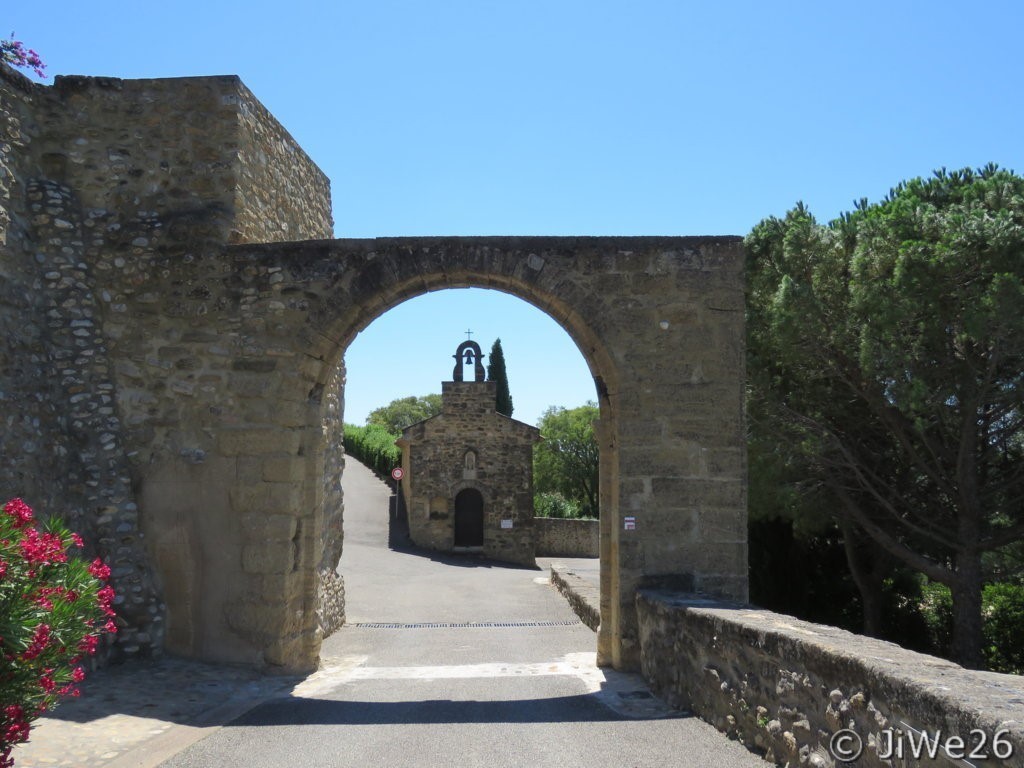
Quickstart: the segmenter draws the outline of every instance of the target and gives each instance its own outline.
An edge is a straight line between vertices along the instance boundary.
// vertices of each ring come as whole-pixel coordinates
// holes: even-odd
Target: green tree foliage
[[[561,494],[556,492],[544,492],[535,494],[534,501],[534,513],[536,517],[570,519],[578,519],[582,517],[580,506],[578,502],[567,499]]]
[[[399,435],[378,424],[371,424],[364,426],[345,424],[343,442],[346,453],[367,466],[382,477],[389,477],[392,469],[401,464],[401,450],[394,444]]]
[[[1024,585],[1007,583],[987,584],[983,592],[983,604],[985,649],[986,659],[989,667],[994,670],[1013,674],[1024,675],[1024,596]]]
[[[597,517],[599,512],[598,501],[598,447],[593,430],[593,423],[600,414],[595,402],[572,409],[550,406],[543,414],[538,425],[544,440],[534,448],[534,477],[535,505],[544,509],[553,506],[541,497],[539,505],[535,500],[546,494],[559,494],[564,502],[578,506],[580,516]]]
[[[395,434],[399,434],[407,427],[413,424],[439,414],[441,410],[441,396],[437,394],[430,394],[420,397],[411,396],[394,400],[388,404],[372,411],[367,418],[367,425],[378,425]]]
[[[1024,674],[1024,611],[1024,584],[1004,582],[987,584],[982,593],[983,632],[984,642],[983,650],[987,666],[995,671],[1011,674]],[[951,591],[947,586],[922,578],[919,589],[903,607],[904,611],[915,614],[923,630],[919,635],[926,641],[921,650],[940,655],[949,655],[953,628],[953,611]]]
[[[783,219],[764,219],[748,237],[748,362],[752,431],[773,439],[788,464],[803,475],[803,491],[816,494],[835,512],[845,535],[859,539],[846,553],[858,584],[877,580],[879,554],[950,587],[953,609],[952,656],[969,667],[982,665],[982,555],[1024,538],[1024,261],[1024,179],[990,165],[979,171],[938,172],[932,179],[904,182],[879,204],[860,203],[855,211],[824,227],[800,204]]]
[[[504,356],[500,337],[492,345],[487,368],[487,380],[496,382],[497,386],[496,405],[496,412],[511,417],[513,412],[513,404],[510,391]]]

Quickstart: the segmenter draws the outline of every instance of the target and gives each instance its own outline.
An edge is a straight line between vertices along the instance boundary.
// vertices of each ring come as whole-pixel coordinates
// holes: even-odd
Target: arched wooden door
[[[454,523],[454,546],[459,547],[478,547],[483,546],[483,497],[477,489],[468,488],[459,492],[455,498]]]

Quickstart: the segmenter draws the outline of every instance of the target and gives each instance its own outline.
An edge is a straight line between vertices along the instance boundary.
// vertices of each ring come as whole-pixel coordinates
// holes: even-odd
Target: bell
[[[475,360],[473,350],[467,349],[464,354],[464,364],[469,365],[473,364]]]

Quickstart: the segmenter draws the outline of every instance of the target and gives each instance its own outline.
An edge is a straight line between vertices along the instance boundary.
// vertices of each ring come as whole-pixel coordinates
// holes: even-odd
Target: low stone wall
[[[600,624],[600,593],[599,586],[580,577],[570,569],[560,564],[552,564],[550,571],[550,582],[567,600],[571,608],[584,624],[594,631],[598,631]]]
[[[537,557],[599,557],[599,520],[579,520],[536,517],[534,521],[534,528],[536,553]]]
[[[934,765],[1024,766],[1024,677],[966,670],[950,662],[903,649],[893,644],[754,608],[720,603],[688,595],[650,590],[637,593],[642,672],[655,692],[672,705],[692,712],[778,765],[837,766],[836,749],[850,757],[860,742],[864,750],[853,766]],[[929,739],[959,737],[967,746],[963,751],[969,762],[939,758],[940,762],[886,759],[890,737],[909,759],[923,732]],[[969,756],[983,735],[986,741],[980,751],[990,756],[981,762]]]

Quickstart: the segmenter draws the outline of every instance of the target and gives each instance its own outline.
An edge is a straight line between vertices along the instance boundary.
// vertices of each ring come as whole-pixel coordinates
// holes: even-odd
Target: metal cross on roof
[[[468,330],[465,332],[467,336],[467,339],[471,339],[472,331],[470,330]]]

